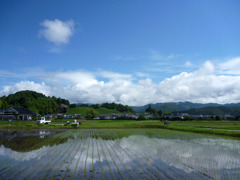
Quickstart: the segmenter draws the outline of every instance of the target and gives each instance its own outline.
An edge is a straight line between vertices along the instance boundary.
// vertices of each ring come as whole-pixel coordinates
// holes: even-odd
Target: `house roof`
[[[16,110],[15,111],[19,114],[29,114],[33,115],[36,114],[26,108],[22,107],[11,107],[10,109]]]

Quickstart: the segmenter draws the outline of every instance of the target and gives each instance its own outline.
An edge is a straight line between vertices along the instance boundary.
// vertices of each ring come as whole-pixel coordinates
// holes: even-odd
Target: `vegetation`
[[[191,132],[195,132],[211,134],[231,136],[240,137],[240,121],[171,121],[170,125],[164,125],[164,122],[157,120],[140,120],[142,121],[136,120],[78,120],[81,124],[78,129],[110,129],[115,128],[119,129],[140,128],[154,128],[167,129],[184,131]],[[66,120],[53,120],[51,125],[38,125],[34,122],[8,122],[0,121],[0,129],[72,129],[73,127],[71,124],[74,122],[70,120],[70,124],[65,124]]]
[[[182,113],[187,113],[193,115],[197,115],[201,114],[204,115],[226,115],[224,114],[239,115],[240,113],[240,106],[226,107],[228,106],[217,106],[215,107],[209,107],[194,109],[192,109],[184,111],[179,111]]]
[[[143,106],[136,106],[132,108],[137,112],[144,112],[150,107],[156,110],[160,110],[164,113],[167,112],[177,112],[186,113],[194,115],[200,115],[198,114],[207,115],[226,115],[224,114],[239,115],[240,113],[240,103],[234,104],[227,104],[223,105],[212,103],[205,104],[186,102],[180,102],[176,103],[163,103],[151,104]]]
[[[43,114],[50,114],[56,111],[62,103],[63,104],[69,105],[69,101],[64,99],[53,97],[46,96],[41,93],[33,92],[35,91],[31,91],[25,90],[27,91],[20,91],[14,94],[10,94],[8,97],[4,96],[0,98],[0,109],[6,109],[12,106],[24,107],[29,109],[30,110],[35,113]]]
[[[35,143],[31,148],[28,143],[20,144],[28,148],[21,147],[20,151],[11,150],[3,151],[3,156],[0,160],[0,171],[1,169],[0,179],[93,179],[100,176],[104,179],[203,179],[239,179],[239,169],[236,162],[239,162],[239,144],[236,138],[223,138],[173,131],[162,129],[85,129],[81,130],[71,130],[63,132],[45,139],[39,139],[39,141],[33,142],[36,138],[27,141]],[[9,148],[16,147],[17,149],[19,145],[17,142],[13,144],[10,140],[3,143],[10,143]],[[177,168],[179,164],[184,164],[181,169]],[[195,173],[188,173],[189,167]],[[224,170],[224,174],[222,168],[229,167]],[[40,148],[33,151],[36,147]],[[15,137],[14,141],[18,140]]]
[[[95,109],[91,107],[84,107],[78,106],[74,108],[67,108],[67,114],[80,114],[84,116],[86,116],[88,110],[91,109],[95,111],[93,112],[97,112],[95,113],[99,115],[104,114],[119,113],[121,113],[114,109],[101,108]]]
[[[131,107],[122,105],[123,104],[107,103],[103,103],[102,105],[96,104],[93,105],[83,104],[80,105],[72,104],[67,109],[67,114],[80,114],[87,117],[87,119],[91,119],[99,115],[105,114],[109,114],[116,113],[114,114],[127,113],[133,113],[135,112]]]

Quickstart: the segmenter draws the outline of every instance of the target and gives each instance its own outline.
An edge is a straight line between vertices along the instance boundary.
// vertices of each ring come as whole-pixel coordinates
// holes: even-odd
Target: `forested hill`
[[[162,103],[150,104],[152,108],[156,109],[157,110],[161,109],[163,113],[164,112],[169,112],[182,111],[191,109],[196,108],[210,107],[219,106],[219,104],[212,103],[204,104],[199,103],[183,102],[171,102],[167,103]],[[144,112],[149,105],[146,105],[142,106],[134,106],[133,109],[137,112]]]
[[[48,97],[41,93],[38,93],[34,91],[25,90],[27,91],[21,91],[14,93],[16,94],[11,94],[7,96],[4,96],[0,98],[0,109],[6,109],[12,106],[16,106],[23,107],[27,108],[33,112],[41,114],[47,114],[55,112],[59,107],[62,103],[63,104],[69,105],[69,101],[65,99],[54,97],[55,96],[49,97],[48,95]]]
[[[212,111],[213,113],[218,112],[221,114],[225,113],[230,114],[233,112],[237,112],[236,108],[237,109],[240,108],[240,103],[234,104],[226,104],[222,105],[214,103],[201,104],[201,103],[182,102],[175,102],[177,103],[171,102],[173,103],[164,103],[150,104],[152,108],[156,109],[157,110],[161,109],[162,112],[186,112],[188,111],[190,115],[190,113],[197,114],[201,112],[208,112],[208,113]],[[132,108],[137,112],[144,112],[149,105],[144,105],[146,106],[136,106]],[[202,113],[200,114],[204,114],[206,113]]]
[[[229,114],[232,115],[239,115],[240,113],[240,106],[226,106],[228,105],[224,106],[208,107],[207,107],[195,109],[192,109],[183,111],[173,112],[176,113],[187,113],[193,115],[223,115]]]

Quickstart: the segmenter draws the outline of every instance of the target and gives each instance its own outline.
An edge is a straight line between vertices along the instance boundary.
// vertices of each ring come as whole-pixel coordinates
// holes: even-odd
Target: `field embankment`
[[[193,132],[209,134],[222,135],[229,136],[240,137],[240,121],[176,121],[170,122],[170,125],[166,126],[163,121],[151,120],[140,121],[132,120],[79,120],[77,121],[83,123],[77,128],[82,129],[120,129],[143,128],[158,128],[174,130],[190,132]],[[74,121],[69,119],[70,123],[68,126],[66,123],[67,120],[63,119],[64,120],[52,120],[52,124],[48,125],[38,125],[34,122],[0,122],[0,128],[5,129],[43,129],[47,128],[54,129],[72,129],[71,123]]]

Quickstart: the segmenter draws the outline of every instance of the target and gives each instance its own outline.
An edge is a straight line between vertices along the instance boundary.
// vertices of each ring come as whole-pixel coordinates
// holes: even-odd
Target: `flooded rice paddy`
[[[202,179],[240,179],[240,140],[190,133],[179,132],[164,130],[143,129],[125,130],[102,130],[73,130],[54,132],[56,131],[34,131],[30,132],[16,131],[0,131],[0,179]]]

